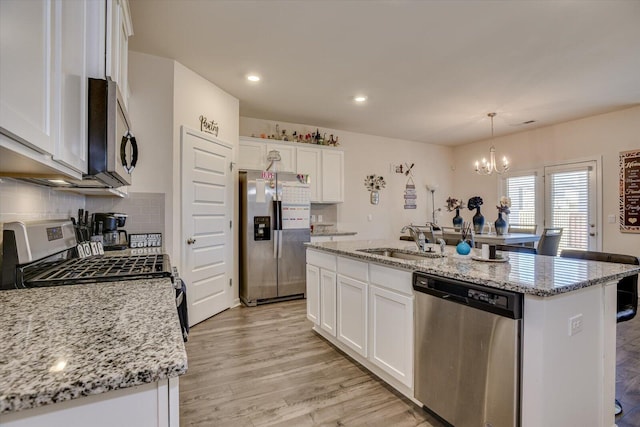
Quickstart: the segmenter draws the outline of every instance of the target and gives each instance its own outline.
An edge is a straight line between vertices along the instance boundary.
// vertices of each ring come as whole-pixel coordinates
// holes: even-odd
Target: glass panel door
[[[559,247],[559,254],[562,249],[597,250],[597,241],[596,236],[597,226],[596,203],[596,161],[590,161],[549,167],[545,167],[545,227],[563,227],[563,232]]]

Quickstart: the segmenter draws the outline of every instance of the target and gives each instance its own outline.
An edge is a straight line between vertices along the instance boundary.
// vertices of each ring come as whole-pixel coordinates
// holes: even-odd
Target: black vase
[[[453,219],[453,225],[456,230],[460,230],[462,227],[463,223],[463,219],[460,215],[459,209],[456,209],[456,215]]]
[[[484,216],[482,215],[480,211],[480,207],[479,206],[476,208],[476,212],[473,218],[474,232],[477,234],[482,234],[483,228],[484,228],[485,220]]]
[[[507,222],[503,219],[502,214],[500,211],[498,214],[498,218],[495,222],[494,224],[496,232],[496,235],[504,235],[507,231]]]

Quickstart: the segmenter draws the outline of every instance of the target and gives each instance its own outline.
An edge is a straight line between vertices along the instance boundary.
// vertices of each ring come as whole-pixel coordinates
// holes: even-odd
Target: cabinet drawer
[[[333,271],[336,271],[336,256],[326,253],[308,249],[306,256],[306,263],[314,265],[326,269]]]
[[[366,282],[368,282],[368,263],[348,258],[342,257],[338,257],[337,263],[338,269],[338,273],[347,276]]]
[[[409,295],[412,295],[412,273],[407,271],[386,267],[375,264],[369,264],[370,276],[370,282],[377,285],[385,287],[389,289]]]

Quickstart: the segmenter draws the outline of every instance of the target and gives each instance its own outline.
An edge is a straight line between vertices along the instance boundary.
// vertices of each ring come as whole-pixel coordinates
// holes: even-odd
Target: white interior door
[[[232,145],[224,142],[210,135],[182,127],[181,135],[182,189],[182,252],[183,258],[181,275],[187,285],[187,294],[190,325],[198,323],[230,307],[232,294],[231,280],[233,269],[232,255],[233,245],[231,221],[233,214],[233,175],[231,170],[232,156]]]

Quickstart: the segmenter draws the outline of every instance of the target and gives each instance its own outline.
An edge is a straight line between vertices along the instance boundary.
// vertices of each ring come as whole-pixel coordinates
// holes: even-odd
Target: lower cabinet
[[[315,324],[320,325],[320,268],[313,265],[307,264],[306,269],[306,294],[307,318]]]
[[[307,316],[315,325],[314,330],[408,397],[413,398],[414,328],[414,302],[411,271],[397,269],[348,257],[338,256],[312,249],[307,249]]]
[[[369,285],[370,335],[370,360],[379,367],[408,387],[413,387],[413,297],[402,295],[374,285]]]
[[[320,268],[320,327],[329,333],[333,336],[336,336],[336,279],[337,277],[336,272]]]
[[[362,356],[367,357],[367,283],[348,277],[338,274],[337,279],[337,317],[338,321],[337,328],[337,339],[345,344]]]

